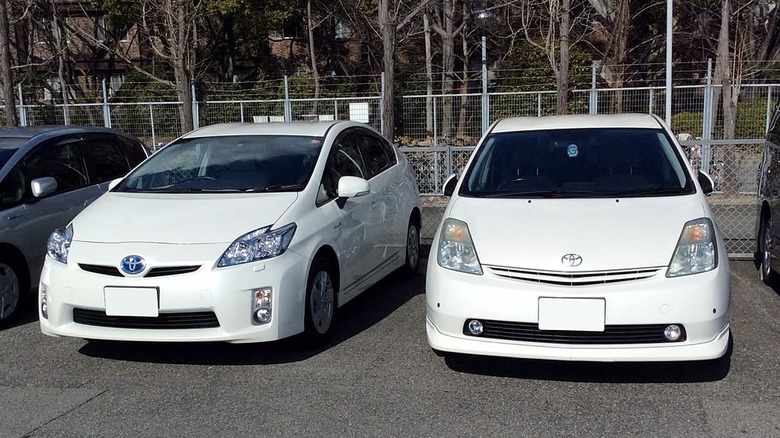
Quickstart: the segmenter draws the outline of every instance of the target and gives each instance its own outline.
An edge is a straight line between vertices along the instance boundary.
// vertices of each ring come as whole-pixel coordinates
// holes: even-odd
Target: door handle
[[[23,216],[20,214],[15,214],[17,215],[12,215],[7,217],[8,220],[13,220],[21,218]]]

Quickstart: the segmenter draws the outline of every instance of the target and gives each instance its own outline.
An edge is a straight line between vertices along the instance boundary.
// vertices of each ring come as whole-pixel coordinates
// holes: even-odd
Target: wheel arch
[[[10,263],[12,263],[14,268],[18,270],[17,274],[21,283],[20,286],[22,293],[29,293],[32,288],[30,281],[30,270],[28,262],[23,253],[15,246],[11,244],[3,242],[4,243],[0,243],[0,257],[8,257]]]
[[[341,284],[340,271],[341,271],[338,257],[333,247],[329,245],[321,246],[312,258],[309,269],[310,269],[316,259],[320,258],[326,260],[332,269],[334,269],[332,281],[336,282],[335,286],[337,291],[340,290],[340,282]],[[338,292],[336,295],[337,307],[338,305]]]

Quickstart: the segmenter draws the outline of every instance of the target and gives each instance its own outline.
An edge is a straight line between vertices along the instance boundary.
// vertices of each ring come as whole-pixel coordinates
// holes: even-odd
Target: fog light
[[[255,312],[254,317],[255,321],[260,324],[265,324],[271,321],[271,310],[266,308],[262,308],[260,309],[259,309]]]
[[[478,336],[482,334],[484,329],[483,324],[478,320],[471,320],[468,324],[468,328],[469,332],[473,335]]]
[[[677,341],[681,338],[682,332],[682,328],[677,325],[672,324],[666,327],[663,332],[665,339],[672,342]]]
[[[253,324],[258,325],[266,324],[271,321],[273,304],[272,288],[268,287],[252,290],[252,318]]]
[[[48,294],[47,289],[45,285],[42,284],[39,286],[41,303],[40,306],[40,313],[43,318],[48,319]]]

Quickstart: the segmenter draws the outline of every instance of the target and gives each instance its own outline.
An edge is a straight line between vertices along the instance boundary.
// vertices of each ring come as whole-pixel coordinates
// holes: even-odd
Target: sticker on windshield
[[[578,147],[576,144],[570,144],[567,148],[567,153],[570,158],[572,158],[577,157],[579,152]]]

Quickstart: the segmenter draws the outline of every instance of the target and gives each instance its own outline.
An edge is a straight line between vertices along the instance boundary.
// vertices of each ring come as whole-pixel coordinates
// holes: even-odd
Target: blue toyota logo
[[[120,264],[120,267],[122,271],[128,274],[134,275],[143,272],[146,266],[146,262],[141,256],[135,255],[130,255],[124,258],[123,258]]]

